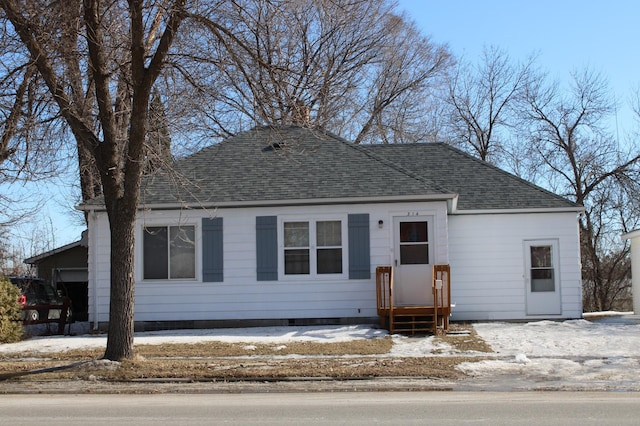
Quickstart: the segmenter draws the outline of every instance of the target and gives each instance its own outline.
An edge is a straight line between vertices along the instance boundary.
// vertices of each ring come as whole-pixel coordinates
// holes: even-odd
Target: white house
[[[144,178],[136,230],[135,267],[136,294],[135,317],[137,328],[277,324],[369,322],[376,319],[375,267],[393,265],[396,283],[395,301],[400,305],[424,304],[425,285],[430,285],[431,264],[450,264],[452,320],[508,320],[578,318],[582,316],[579,239],[577,217],[582,207],[444,144],[356,145],[324,131],[293,126],[251,129],[177,162],[176,175],[158,174]],[[106,212],[98,199],[81,207],[89,212],[89,320],[101,326],[108,321],[109,297],[109,232]]]

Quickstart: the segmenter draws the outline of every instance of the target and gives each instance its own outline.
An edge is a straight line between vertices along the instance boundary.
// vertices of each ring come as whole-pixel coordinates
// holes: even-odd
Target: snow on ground
[[[489,323],[481,323],[474,326],[478,333],[489,343],[498,355],[515,355],[519,353],[523,353],[529,356],[579,356],[604,357],[627,356],[635,352],[635,355],[640,356],[640,325],[621,322],[615,323],[587,320],[586,319],[560,322],[548,321],[541,321],[519,324]]]
[[[599,314],[597,318],[588,316],[584,319],[564,321],[539,321],[523,323],[490,322],[473,324],[476,331],[493,349],[495,359],[460,364],[459,368],[471,377],[521,380],[529,386],[533,383],[544,384],[548,387],[593,386],[599,389],[627,389],[640,390],[640,317],[613,312],[610,316]],[[348,326],[268,327],[201,330],[172,330],[135,333],[135,344],[192,343],[211,341],[279,344],[284,345],[293,341],[336,342],[387,336],[387,331],[362,325]],[[80,334],[73,336],[39,336],[17,343],[0,345],[0,354],[21,353],[26,354],[55,352],[81,348],[105,348],[107,335],[82,334],[82,324],[74,324],[72,331]],[[460,353],[443,343],[438,343],[433,337],[411,338],[395,335],[393,348],[388,356],[397,357],[464,355],[469,356],[487,356],[481,353]]]
[[[524,388],[578,389],[597,389],[640,390],[640,317],[628,315],[613,315],[599,318],[558,322],[550,321],[541,321],[517,324],[497,323],[482,323],[473,325],[479,335],[491,345],[498,359],[459,364],[460,370],[471,376],[483,378],[491,377],[499,381],[506,377],[512,381],[521,381]]]
[[[135,333],[134,344],[141,345],[150,345],[168,343],[201,343],[211,341],[215,341],[231,343],[256,343],[273,344],[297,341],[330,342],[342,342],[357,339],[373,338],[386,336],[388,331],[361,325],[351,326],[296,326],[211,329],[166,330]],[[89,334],[88,324],[73,324],[72,333],[79,333],[78,329],[87,332],[74,336],[38,336],[16,343],[0,345],[0,353],[47,353],[86,348],[105,348],[107,339],[106,334]]]

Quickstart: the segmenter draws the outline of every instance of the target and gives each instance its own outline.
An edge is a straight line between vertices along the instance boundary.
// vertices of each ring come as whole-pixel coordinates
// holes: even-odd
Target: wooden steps
[[[437,334],[441,332],[446,333],[448,329],[448,318],[450,314],[450,287],[449,283],[450,277],[449,265],[433,265],[433,279],[430,288],[425,285],[427,291],[433,291],[434,306],[395,306],[393,302],[393,268],[389,266],[383,266],[376,268],[377,299],[378,303],[378,313],[383,327],[388,329],[390,333],[414,334]]]
[[[421,316],[400,314],[396,312],[394,314],[391,333],[411,334],[409,335],[432,333],[435,328],[434,315],[428,315]]]

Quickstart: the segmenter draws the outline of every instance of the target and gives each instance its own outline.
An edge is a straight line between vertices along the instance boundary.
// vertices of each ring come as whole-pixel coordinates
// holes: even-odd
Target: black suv
[[[61,314],[61,309],[29,309],[28,306],[57,305],[63,305],[63,297],[49,284],[44,279],[33,277],[9,277],[10,281],[20,289],[21,293],[19,301],[23,308],[23,320],[29,322],[50,319],[59,319]],[[70,307],[67,311],[69,315],[71,311]],[[67,316],[67,322],[71,318]]]

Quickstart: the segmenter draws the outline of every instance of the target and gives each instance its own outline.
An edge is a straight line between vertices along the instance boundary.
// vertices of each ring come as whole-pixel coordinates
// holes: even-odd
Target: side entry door
[[[532,240],[530,241],[525,241],[525,274],[526,296],[526,307],[528,315],[558,315],[562,313],[561,304],[561,298],[559,280],[559,271],[558,264],[559,260],[557,240]]]

